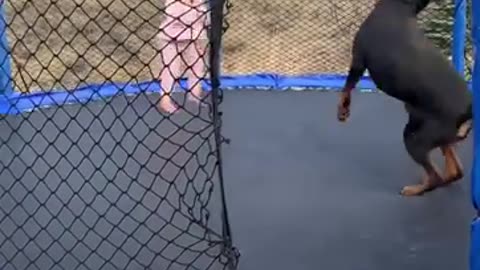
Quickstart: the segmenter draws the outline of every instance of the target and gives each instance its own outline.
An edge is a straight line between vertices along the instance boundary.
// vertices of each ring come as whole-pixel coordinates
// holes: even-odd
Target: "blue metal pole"
[[[7,95],[13,92],[12,82],[11,67],[11,55],[7,38],[7,28],[5,19],[5,15],[4,2],[0,0],[0,96]]]
[[[472,198],[473,204],[477,212],[477,216],[472,224],[470,259],[470,270],[480,270],[480,215],[480,208],[479,210],[480,202],[480,157],[479,153],[480,149],[480,127],[477,122],[477,120],[475,120],[474,127],[474,158],[472,172]],[[472,77],[473,83],[474,109],[473,107],[474,119],[476,119],[480,116],[480,107],[474,104],[479,104],[480,100],[480,56],[478,52],[480,48],[480,0],[472,0],[472,15],[473,19],[472,24],[472,36],[474,51],[474,65]]]
[[[467,5],[466,0],[453,0],[455,8],[454,15],[453,35],[452,54],[452,60],[455,68],[463,77],[465,74],[465,59],[464,54],[466,38],[466,19]]]

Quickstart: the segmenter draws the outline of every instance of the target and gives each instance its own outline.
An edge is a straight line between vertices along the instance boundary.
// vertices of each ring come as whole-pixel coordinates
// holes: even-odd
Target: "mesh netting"
[[[231,243],[223,190],[220,157],[220,113],[218,109],[221,97],[218,87],[218,57],[222,28],[223,1],[161,0],[14,0],[3,3],[7,51],[7,64],[2,61],[2,74],[10,79],[14,92],[0,98],[0,166],[0,269],[217,269],[234,268],[236,259]]]
[[[221,158],[221,113],[219,109],[223,93],[219,89],[221,37],[224,11],[229,19],[222,50],[222,72],[231,75],[259,73],[296,74],[346,74],[350,61],[352,37],[371,9],[375,0],[294,0],[230,0],[232,8],[222,0],[93,0],[0,0],[3,16],[0,26],[5,34],[0,43],[0,92],[6,92],[0,98],[0,257],[0,269],[202,269],[235,268],[238,255],[232,245],[223,190]],[[438,47],[450,57],[452,44],[453,1],[446,0],[428,7],[420,16],[421,24]],[[472,49],[468,38],[465,51],[466,75],[470,75]]]
[[[266,1],[252,0],[231,0],[232,6],[231,11],[227,17],[230,27],[225,36],[224,59],[224,73],[231,75],[237,75],[259,73],[271,73],[291,75],[308,74],[346,74],[350,63],[352,40],[360,25],[372,9],[377,0],[322,0],[318,1],[300,0],[293,1],[281,0],[270,0]],[[428,35],[447,56],[451,55],[453,23],[455,8],[454,1],[432,1],[429,7],[420,14],[419,20]],[[468,42],[465,55],[466,63],[466,73],[469,77],[472,61],[472,55],[471,42]],[[468,21],[470,26],[470,11]]]

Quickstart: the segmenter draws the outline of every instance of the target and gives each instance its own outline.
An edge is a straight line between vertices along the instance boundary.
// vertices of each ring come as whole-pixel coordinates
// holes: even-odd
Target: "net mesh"
[[[221,70],[229,76],[270,72],[290,75],[305,74],[346,74],[350,62],[352,38],[376,0],[294,0],[239,0],[202,2],[198,0],[13,0],[1,3],[6,38],[2,39],[0,81],[4,87],[5,77],[15,93],[0,98],[0,173],[0,269],[212,269],[235,268],[238,255],[232,245],[223,190],[220,147],[224,139],[220,136],[222,92],[218,88],[221,32],[228,29],[224,36]],[[451,55],[454,4],[446,0],[430,5],[420,16],[420,21],[429,36],[447,57]],[[466,73],[469,78],[472,59],[471,40],[468,32],[465,54]]]
[[[261,73],[273,73],[289,75],[310,74],[346,74],[350,63],[351,49],[354,35],[373,7],[377,0],[322,0],[318,1],[300,0],[293,1],[279,0],[262,1],[258,0],[231,0],[232,9],[227,17],[230,27],[225,37],[223,72],[230,75],[237,75]],[[433,1],[419,16],[420,25],[424,28],[427,34],[434,42],[447,56],[451,56],[453,22],[455,9],[454,1],[449,0]],[[468,32],[468,42],[465,53],[465,72],[469,77],[472,63],[472,53],[470,36]],[[470,26],[470,10],[468,20]]]
[[[216,9],[222,11],[223,1],[83,0],[13,0],[2,3],[11,73],[7,73],[3,62],[3,74],[10,79],[14,93],[0,97],[0,106],[4,113],[0,118],[0,269],[222,269],[235,267],[236,258],[231,245],[223,191],[220,157],[220,113],[218,109],[221,99],[220,90],[208,82],[219,74],[212,72],[214,57],[208,57],[214,47],[218,51],[221,32],[222,16],[212,20],[210,14]]]

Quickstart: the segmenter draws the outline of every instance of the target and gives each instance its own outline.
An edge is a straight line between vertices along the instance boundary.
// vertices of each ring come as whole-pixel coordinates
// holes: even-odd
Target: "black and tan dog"
[[[338,119],[343,122],[350,116],[351,92],[355,87],[363,73],[368,70],[373,81],[380,90],[404,103],[410,118],[404,129],[403,136],[405,146],[412,159],[426,170],[426,175],[420,184],[405,186],[400,193],[407,196],[419,195],[443,185],[451,183],[463,177],[463,169],[455,150],[455,144],[468,136],[472,125],[472,98],[465,81],[456,71],[453,66],[427,38],[417,24],[417,14],[429,4],[429,0],[380,0],[360,28],[355,37],[352,52],[352,62],[338,108]],[[445,158],[445,172],[442,176],[430,158],[430,151],[440,147]]]

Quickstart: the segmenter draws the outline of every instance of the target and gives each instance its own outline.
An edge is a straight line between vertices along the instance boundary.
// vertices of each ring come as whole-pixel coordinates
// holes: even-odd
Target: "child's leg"
[[[202,81],[200,81],[206,77],[205,59],[206,59],[205,55],[207,43],[205,40],[200,39],[191,42],[185,52],[185,57],[186,63],[190,71],[188,74],[188,85],[190,91],[188,97],[189,95],[189,100],[199,103],[202,98]]]
[[[178,109],[170,95],[175,85],[175,81],[180,68],[180,62],[179,47],[176,41],[169,41],[166,45],[161,51],[162,61],[163,66],[161,72],[160,76],[161,84],[161,90],[162,92],[159,105],[161,109],[169,113],[173,113],[178,110]]]

